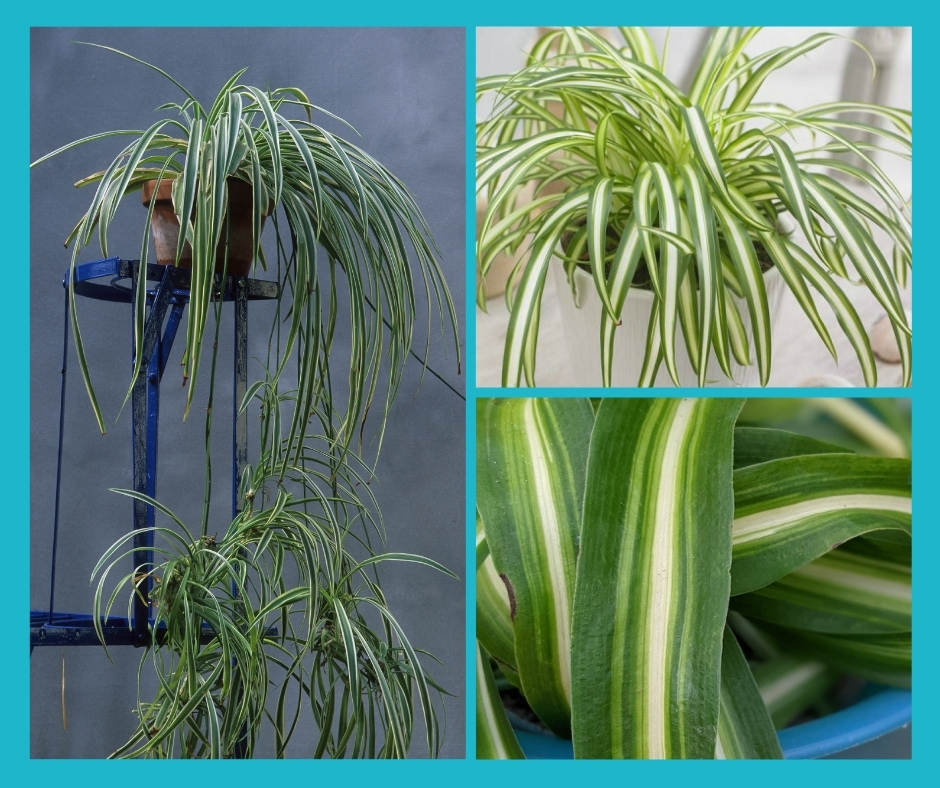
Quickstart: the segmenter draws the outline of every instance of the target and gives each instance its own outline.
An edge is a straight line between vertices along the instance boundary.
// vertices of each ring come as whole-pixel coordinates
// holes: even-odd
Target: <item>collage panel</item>
[[[465,758],[465,375],[461,374],[465,322],[466,28],[426,27],[37,27],[30,30],[30,403],[30,470],[28,710],[23,706],[24,751],[33,759],[172,758],[176,759]],[[159,242],[165,210],[173,236],[166,249]],[[26,343],[25,322],[11,341]]]
[[[477,386],[540,387],[906,387],[911,383],[911,218],[912,84],[910,28],[489,28],[477,29],[476,205],[477,221]]]
[[[911,399],[905,398],[523,398],[477,400],[476,754],[479,759],[651,759],[910,758],[912,603]]]

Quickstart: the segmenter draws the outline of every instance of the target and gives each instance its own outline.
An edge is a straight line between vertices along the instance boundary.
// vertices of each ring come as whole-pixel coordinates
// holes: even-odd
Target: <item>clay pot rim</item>
[[[155,190],[156,178],[143,182],[141,192],[143,206],[149,206],[156,190],[156,201],[171,201],[171,189],[176,176],[165,176],[161,179],[159,188]],[[229,198],[231,202],[234,197],[237,204],[251,204],[253,197],[253,185],[247,181],[230,175],[227,179],[229,190]],[[273,203],[269,201],[268,208],[262,215],[269,216],[273,210]]]

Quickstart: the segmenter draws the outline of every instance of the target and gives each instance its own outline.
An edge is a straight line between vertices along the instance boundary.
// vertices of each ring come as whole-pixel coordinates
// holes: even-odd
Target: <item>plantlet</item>
[[[141,660],[141,676],[148,661],[159,682],[154,698],[138,697],[137,728],[112,757],[253,757],[264,728],[274,731],[274,757],[283,757],[301,719],[313,720],[318,736],[308,756],[406,758],[412,739],[416,704],[424,720],[429,757],[439,752],[441,732],[434,693],[445,692],[427,673],[414,648],[386,604],[376,569],[389,560],[415,562],[457,577],[435,561],[408,553],[377,553],[369,537],[384,539],[381,521],[374,519],[375,500],[355,493],[363,480],[350,454],[342,468],[314,456],[288,470],[288,482],[303,494],[292,494],[278,482],[279,470],[266,458],[248,474],[244,509],[221,536],[197,535],[162,504],[132,491],[116,490],[152,505],[176,525],[151,528],[160,541],[153,566],[140,566],[120,579],[107,596],[108,576],[126,564],[135,532],[124,535],[103,554],[91,577],[97,581],[94,610],[96,627],[104,644],[102,627],[122,593],[127,596],[128,611],[146,573],[157,579],[150,594],[153,641]],[[276,500],[263,507],[252,492],[272,485],[278,489]],[[358,543],[357,558],[346,547],[350,538]]]

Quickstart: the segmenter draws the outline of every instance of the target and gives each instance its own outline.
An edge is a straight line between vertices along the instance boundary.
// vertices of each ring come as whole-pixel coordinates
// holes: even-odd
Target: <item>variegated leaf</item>
[[[489,664],[489,657],[478,643],[476,653],[476,759],[524,759],[524,755],[512,729],[498,692],[493,674]]]
[[[753,592],[733,598],[730,607],[752,618],[795,628],[823,632],[853,634],[911,631],[911,566],[840,549],[836,549],[807,564],[794,570],[777,581]]]
[[[773,724],[742,650],[730,628],[725,626],[721,664],[721,694],[717,741],[715,757],[722,759],[781,759],[783,755]]]
[[[910,535],[911,529],[911,465],[909,460],[889,458],[820,454],[786,458],[738,469],[734,472],[735,510],[733,535],[732,594],[737,595],[763,587],[827,552],[844,541],[872,531],[898,529]]]
[[[493,562],[508,591],[515,642],[516,664],[524,693],[536,714],[557,734],[567,736],[570,731],[571,677],[570,673],[571,611],[588,445],[595,416],[588,400],[538,399],[479,400],[478,405],[477,500]]]
[[[607,399],[599,405],[590,451],[572,629],[572,724],[575,755],[580,758],[713,758],[717,733],[722,636],[728,601],[732,501],[727,489],[731,474],[733,424],[741,403],[738,399]]]

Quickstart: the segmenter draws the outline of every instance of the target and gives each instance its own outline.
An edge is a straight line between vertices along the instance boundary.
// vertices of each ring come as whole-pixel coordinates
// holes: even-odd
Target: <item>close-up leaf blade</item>
[[[736,595],[765,586],[823,554],[842,542],[872,531],[896,529],[911,534],[911,464],[905,459],[819,454],[810,456],[785,458],[739,469],[734,472],[735,512],[733,535],[732,595]]]
[[[512,612],[517,669],[526,698],[543,721],[561,736],[570,732],[571,677],[570,670],[571,611],[588,445],[594,417],[588,400],[506,399],[478,402],[477,501],[495,568],[506,584]]]
[[[911,568],[888,560],[879,559],[846,550],[836,549],[796,569],[770,585],[732,599],[730,607],[751,618],[800,629],[843,634],[902,632],[911,630]]]
[[[718,722],[721,644],[728,599],[732,502],[726,491],[731,472],[733,423],[741,403],[737,400],[608,400],[601,402],[591,443],[572,632],[573,733],[576,758],[713,758]]]
[[[524,755],[512,728],[501,701],[493,674],[488,662],[488,656],[478,644],[476,652],[476,759],[524,759]]]
[[[753,675],[742,650],[730,628],[726,626],[723,641],[721,669],[721,696],[716,753],[716,758],[732,759],[781,759],[783,755],[771,718],[761,696]]]

